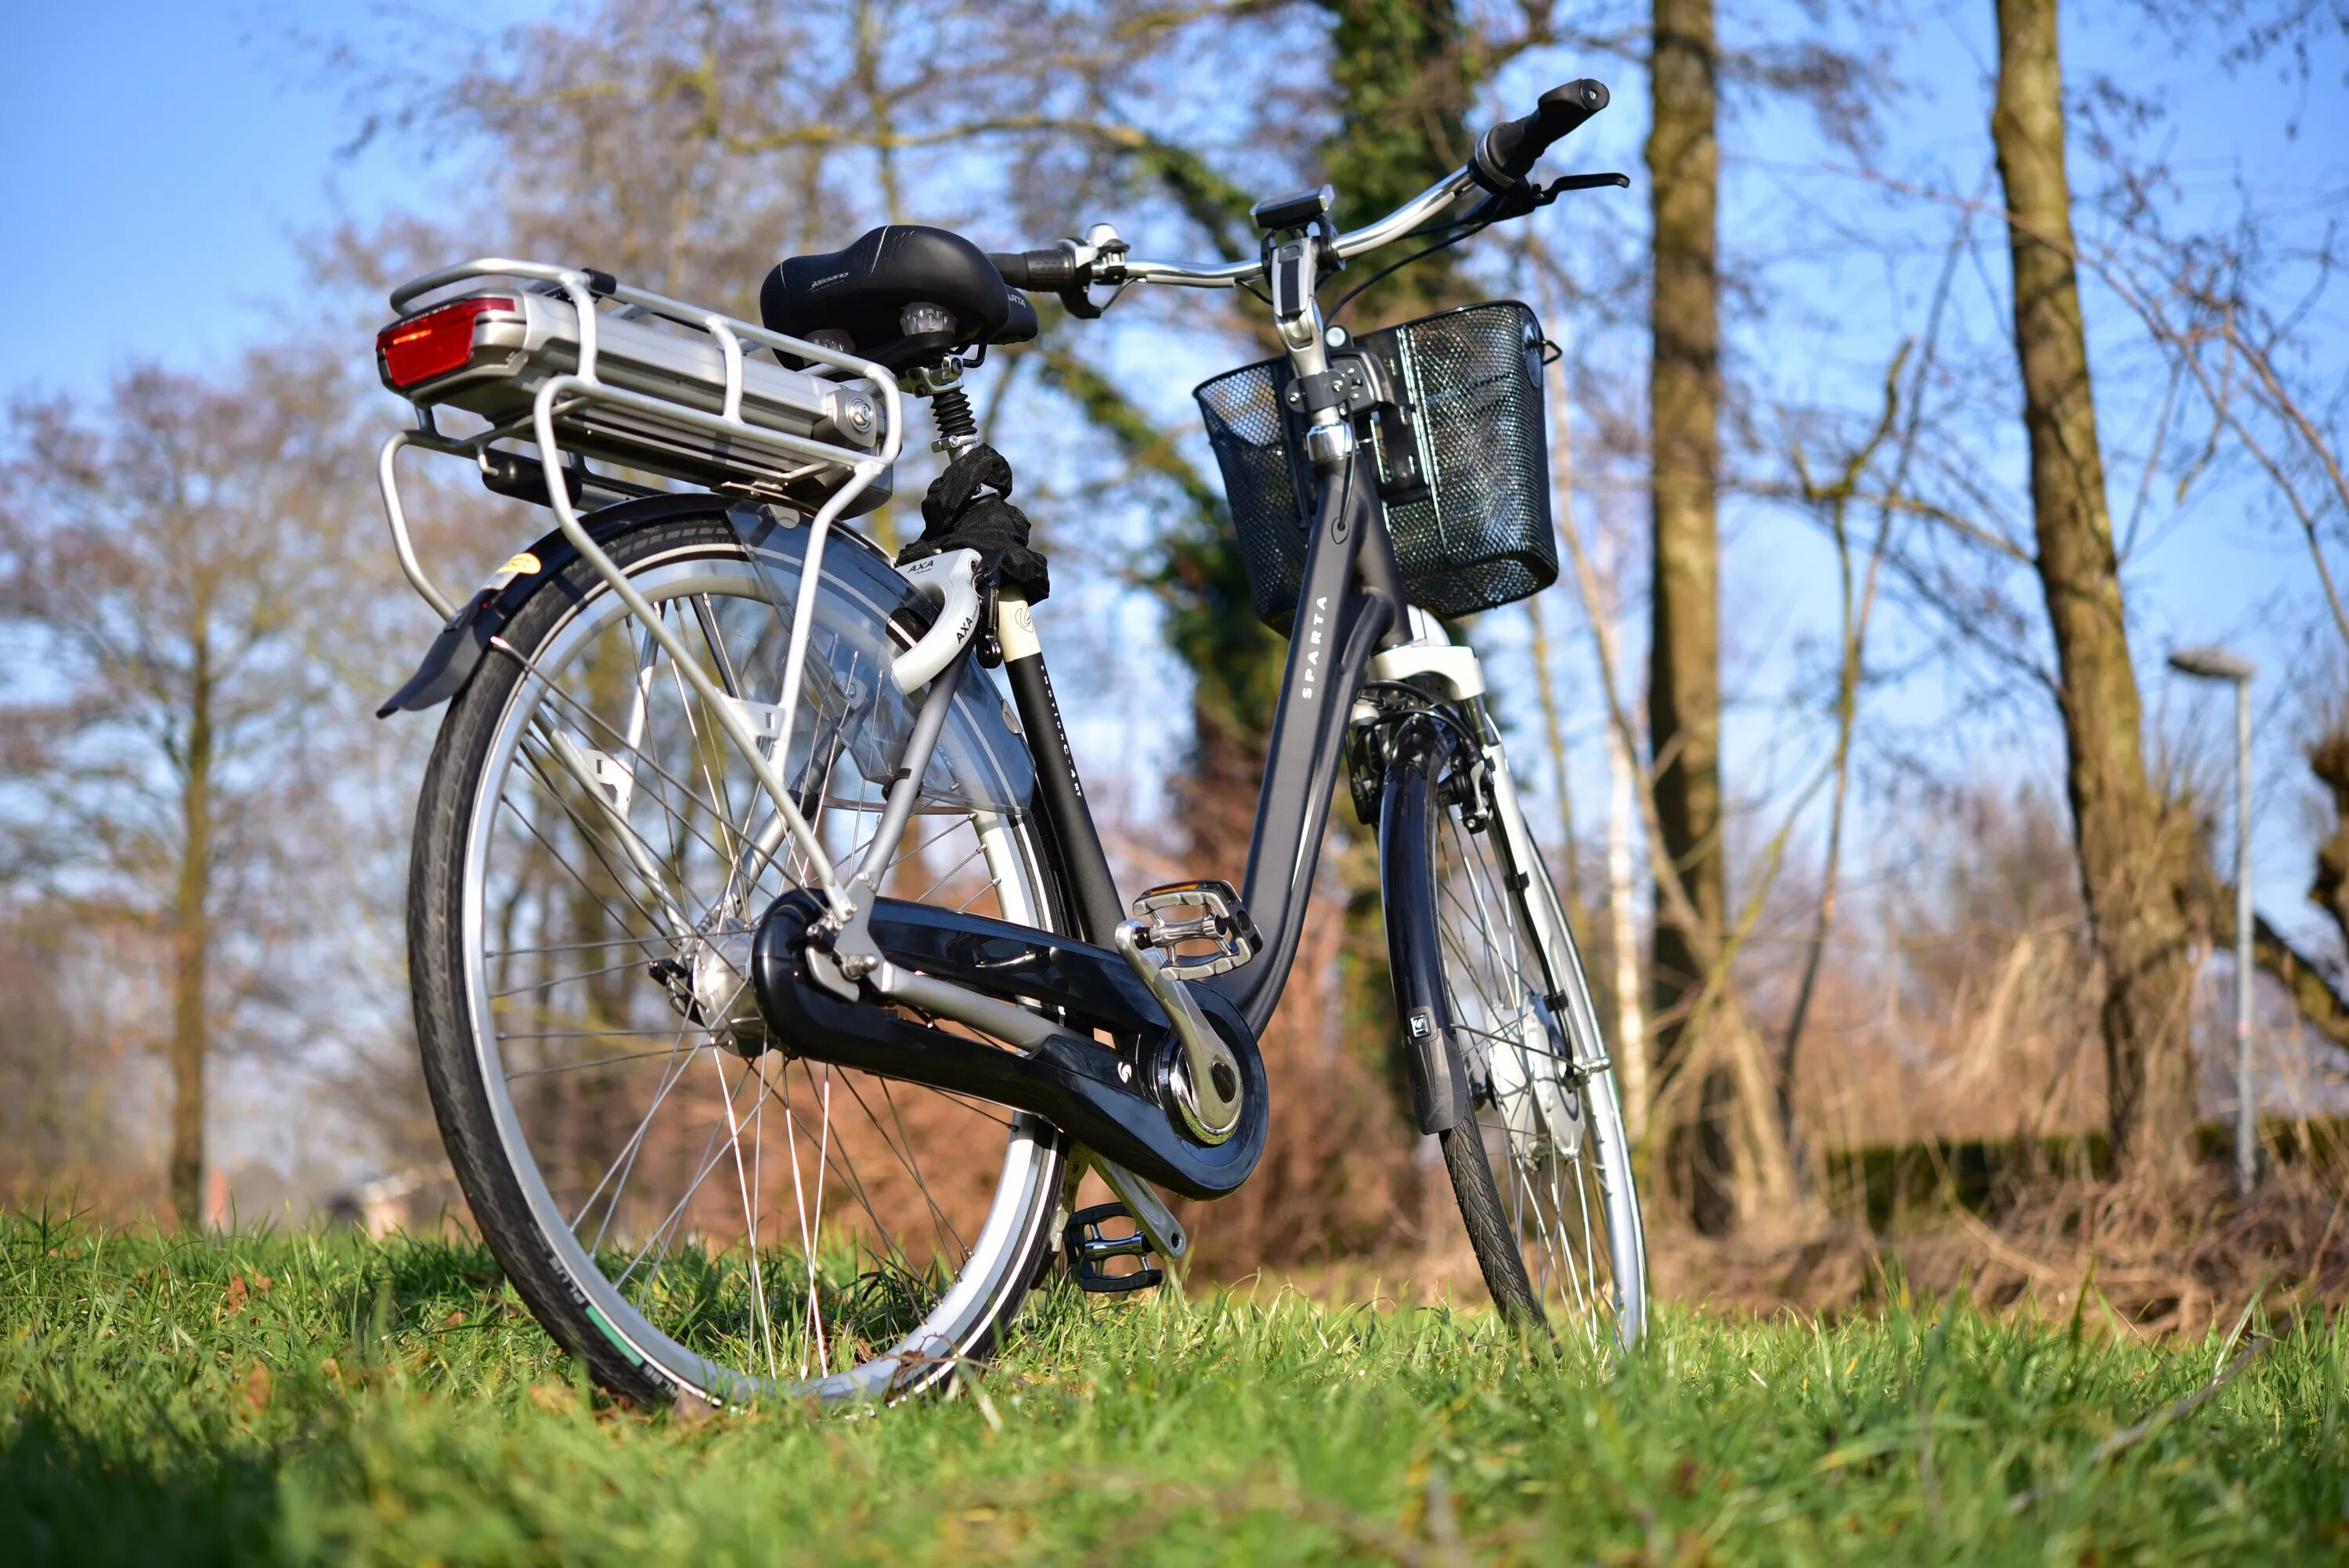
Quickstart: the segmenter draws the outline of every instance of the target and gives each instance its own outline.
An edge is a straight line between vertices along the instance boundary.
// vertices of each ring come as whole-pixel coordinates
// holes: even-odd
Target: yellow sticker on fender
[[[514,555],[505,562],[499,570],[501,573],[534,574],[542,570],[543,562],[534,553],[524,552]]]

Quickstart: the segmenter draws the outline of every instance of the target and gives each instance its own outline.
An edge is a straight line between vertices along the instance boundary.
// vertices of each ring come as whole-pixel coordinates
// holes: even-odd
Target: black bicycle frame
[[[1008,675],[1037,771],[1033,803],[1043,849],[1055,864],[1088,943],[972,915],[879,901],[847,929],[831,929],[818,902],[804,892],[781,897],[759,919],[750,976],[761,1014],[798,1056],[925,1083],[1033,1112],[1070,1132],[1112,1168],[1202,1199],[1231,1191],[1250,1175],[1263,1150],[1269,1115],[1257,1038],[1275,1009],[1297,953],[1356,699],[1373,655],[1407,628],[1398,569],[1368,459],[1355,448],[1317,469],[1316,503],[1243,892],[1261,944],[1248,963],[1189,992],[1184,1007],[1162,1000],[1114,944],[1124,915],[1069,750],[1040,652],[1018,605],[998,618]],[[1217,1137],[1184,1119],[1205,1029],[1220,1037],[1240,1115]],[[1015,1048],[940,1029],[924,1019],[950,1018]],[[910,803],[911,774],[899,769],[890,810]],[[924,718],[952,699],[950,686],[934,688]],[[860,995],[859,979],[895,1009]],[[1113,1049],[1102,1050],[1095,1030],[1113,1037]],[[844,973],[841,952],[864,965]],[[885,821],[876,841],[895,843]]]
[[[1404,602],[1393,547],[1380,510],[1366,447],[1316,474],[1319,491],[1245,875],[1243,899],[1265,942],[1253,961],[1206,984],[1234,1004],[1252,1032],[1261,1033],[1278,1004],[1298,949],[1330,810],[1344,760],[1348,718],[1371,658],[1380,648],[1404,640]],[[1087,934],[1101,943],[1120,913],[1098,836],[1086,807],[1039,657],[1014,661],[1009,667],[1028,744],[1039,769],[1039,809],[1085,906]]]
[[[1380,510],[1367,448],[1357,448],[1349,458],[1316,474],[1319,489],[1251,841],[1242,896],[1266,944],[1256,960],[1212,982],[1236,1005],[1252,1030],[1262,1032],[1277,1006],[1299,947],[1330,811],[1344,761],[1348,721],[1371,658],[1381,647],[1405,640],[1405,603],[1392,543]]]
[[[1269,1116],[1257,1038],[1276,1006],[1298,947],[1354,702],[1373,653],[1404,625],[1398,573],[1366,462],[1353,454],[1322,473],[1243,894],[1264,943],[1252,960],[1195,994],[1208,1026],[1220,1035],[1241,1078],[1240,1118],[1221,1141],[1197,1140],[1177,1126],[1177,1025],[1109,942],[1124,916],[1078,779],[1040,654],[1031,637],[1010,637],[1005,664],[1037,770],[1035,806],[1045,845],[1063,876],[1089,944],[973,915],[880,901],[866,917],[868,954],[892,963],[873,984],[887,997],[917,1012],[957,1018],[1020,1047],[1010,1051],[912,1021],[824,981],[808,950],[822,923],[819,903],[803,892],[781,898],[759,922],[751,975],[761,1013],[800,1055],[933,1085],[1039,1113],[1122,1169],[1193,1197],[1217,1197],[1247,1179],[1263,1150]],[[1116,1049],[1101,1050],[1092,1029],[1114,1036]]]

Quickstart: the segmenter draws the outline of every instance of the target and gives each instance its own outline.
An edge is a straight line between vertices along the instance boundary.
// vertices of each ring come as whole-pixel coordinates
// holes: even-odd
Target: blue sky
[[[16,308],[0,346],[0,388],[93,391],[127,361],[150,356],[188,367],[219,360],[285,320],[297,334],[316,304],[297,243],[336,218],[430,203],[438,175],[411,167],[413,149],[384,143],[347,158],[356,118],[299,35],[367,26],[365,8],[261,4],[226,6],[92,0],[83,5],[13,6],[0,75],[0,285]],[[2119,9],[2075,7],[2065,46],[2074,74],[2102,68],[2191,107],[2176,133],[2201,185],[2220,194],[2243,170],[2317,191],[2344,184],[2340,150],[2349,133],[2336,60],[2305,91],[2280,88],[2271,70],[2230,77],[2137,37]],[[2308,570],[2298,544],[2222,500],[2208,505],[2142,558],[2134,576],[2152,706],[2160,649],[2180,641],[2238,639],[2274,671],[2291,656],[2270,606]],[[1925,85],[1902,110],[1901,139],[1920,171],[1934,167],[1962,185],[1986,155],[1982,85],[1989,54],[1988,0],[1946,0],[1903,15],[1897,47]],[[1744,593],[1767,596],[1782,583],[1793,613],[1753,617],[1746,652],[1764,663],[1783,660],[1795,634],[1817,624],[1816,561],[1793,542],[1746,547],[1734,557]],[[1586,133],[1578,164],[1638,170],[1644,97],[1633,72],[1616,67],[1617,108]],[[2305,835],[2293,810],[2279,809],[2262,827],[2261,855],[2273,886],[2305,882]],[[1901,311],[1878,277],[1830,276],[1810,283],[1822,310],[1847,308],[1837,294]],[[1766,114],[1742,122],[1729,161],[1758,169],[1786,128]],[[2300,788],[2288,737],[2276,730],[2263,770],[2285,798]],[[467,5],[469,26],[544,9],[520,0]],[[1775,200],[1767,172],[1736,188],[1756,203]],[[1131,724],[1103,716],[1119,751],[1132,756]],[[1827,381],[1854,369],[1825,362],[1806,373]],[[1608,222],[1595,204],[1570,221]]]
[[[364,214],[429,201],[432,181],[387,144],[345,159],[357,122],[299,36],[339,25],[336,6],[88,0],[71,5],[11,5],[0,59],[0,291],[13,303],[11,330],[0,338],[0,387],[91,390],[124,362],[150,356],[191,368],[230,354],[302,307],[308,287],[296,241],[342,211]],[[476,22],[518,7],[492,0],[468,7]],[[365,12],[344,6],[354,25]]]
[[[0,344],[0,396],[40,389],[98,393],[113,372],[139,358],[200,369],[274,332],[310,335],[343,308],[315,293],[298,243],[338,219],[429,206],[447,172],[414,167],[414,148],[387,141],[345,157],[357,120],[302,36],[369,28],[366,6],[268,3],[221,5],[97,0],[68,5],[19,3],[9,8],[0,65],[0,284],[12,307]],[[2302,923],[2310,841],[2288,670],[2311,598],[2301,544],[2222,494],[2200,505],[2134,563],[2130,582],[2149,713],[2172,725],[2199,706],[2208,732],[2226,720],[2218,696],[2180,693],[2160,672],[2161,653],[2180,642],[2234,641],[2264,664],[2258,863],[2263,907]],[[2320,196],[2349,187],[2349,119],[2337,46],[2307,90],[2279,86],[2271,70],[2232,76],[2133,35],[2130,8],[2074,4],[2065,45],[2071,71],[2108,70],[2180,106],[2175,132],[2198,198],[2221,201],[2238,175]],[[1131,699],[1182,677],[1154,638],[1151,604],[1107,585],[1056,597],[1076,742],[1090,770],[1146,820],[1179,738],[1166,702]],[[1903,12],[1893,33],[1902,67],[1922,85],[1899,111],[1905,172],[1970,189],[1984,160],[1990,0],[1943,0]],[[1783,688],[1799,660],[1798,644],[1832,617],[1816,533],[1785,516],[1731,511],[1726,580],[1732,690]],[[1806,188],[1804,128],[1775,110],[1732,124],[1726,224],[1781,224]],[[1793,272],[1795,310],[1830,326],[1868,316],[1885,343],[1915,327],[1916,282],[1828,263]],[[1616,107],[1577,140],[1571,167],[1640,170],[1645,94],[1635,71],[1619,64],[1596,70],[1616,87]],[[1772,379],[1815,395],[1839,386],[1863,402],[1875,367],[1840,360],[1833,330],[1776,338]],[[1759,777],[1785,782],[1804,770],[1773,750],[1777,717],[1764,710],[1732,718],[1730,774],[1750,799]],[[1970,759],[1983,773],[2060,784],[2051,712],[2030,717],[2021,738]],[[1101,346],[1112,364],[1157,369],[1176,416],[1189,377],[1172,384],[1166,338],[1124,331]],[[1644,223],[1644,195],[1637,191],[1554,209],[1556,229]],[[1575,785],[1587,835],[1605,789],[1587,687],[1573,728],[1582,744]],[[1927,726],[1948,696],[1931,674],[1873,698],[1887,719]],[[2101,336],[2094,341],[2109,439],[2131,391]],[[544,11],[546,0],[471,0],[460,12],[469,28]],[[1562,586],[1548,600],[1566,642],[1578,644],[1572,593]],[[1488,634],[1504,647],[1522,637],[1522,622],[1506,611]],[[2335,309],[2309,329],[2349,345]],[[1982,270],[1985,291],[2003,287],[2004,262],[1994,255]],[[1125,519],[1102,535],[1137,539],[1147,520]],[[1107,212],[1144,249],[1150,236],[1126,215]],[[1204,346],[1177,346],[1173,360],[1187,371]],[[1569,698],[1588,668],[1567,669]]]

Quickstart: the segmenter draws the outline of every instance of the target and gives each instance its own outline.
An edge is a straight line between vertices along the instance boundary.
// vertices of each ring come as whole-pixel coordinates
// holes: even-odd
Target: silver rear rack
[[[418,565],[397,495],[396,452],[409,446],[474,459],[486,471],[514,469],[520,442],[535,443],[550,490],[577,485],[588,458],[722,492],[782,502],[802,511],[855,515],[888,498],[887,473],[898,452],[901,404],[892,374],[861,358],[579,270],[504,258],[481,258],[440,270],[402,285],[389,296],[403,323],[470,304],[474,353],[459,367],[398,390],[417,409],[418,424],[386,445],[380,475],[401,564],[412,585],[445,616],[454,608]],[[444,407],[480,417],[485,428],[461,436],[443,431],[438,415]],[[549,405],[553,447],[534,429],[540,392],[560,380],[566,387]],[[797,369],[760,350],[789,356]]]
[[[466,361],[398,390],[417,407],[418,424],[389,438],[379,451],[378,480],[399,563],[411,586],[446,620],[460,613],[419,562],[398,490],[397,458],[408,447],[471,458],[484,467],[530,442],[561,531],[694,684],[771,799],[838,918],[852,912],[845,889],[775,768],[788,754],[796,704],[785,703],[780,736],[760,736],[588,533],[572,500],[587,456],[748,498],[773,499],[812,514],[781,689],[800,690],[825,542],[832,523],[887,497],[886,480],[902,447],[903,401],[892,373],[872,362],[577,269],[503,258],[481,258],[430,273],[393,291],[389,301],[404,324],[473,301]],[[461,438],[442,432],[435,413],[447,406],[484,418],[487,428]],[[774,350],[775,360],[750,357],[754,349]]]

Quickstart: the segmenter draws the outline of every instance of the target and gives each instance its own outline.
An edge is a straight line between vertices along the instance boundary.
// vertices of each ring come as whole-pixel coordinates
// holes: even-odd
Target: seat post
[[[960,384],[966,366],[958,354],[949,353],[915,366],[900,376],[900,387],[915,397],[929,398],[937,435],[932,449],[945,451],[950,460],[980,443],[978,424],[967,393]]]
[[[953,386],[933,396],[931,406],[932,416],[937,430],[936,447],[947,452],[950,460],[980,443],[977,422],[967,394],[960,386]]]

